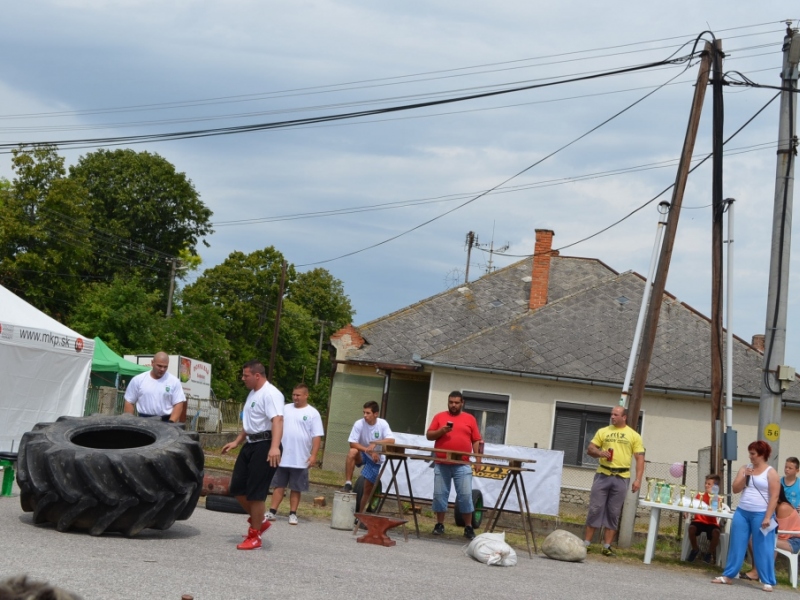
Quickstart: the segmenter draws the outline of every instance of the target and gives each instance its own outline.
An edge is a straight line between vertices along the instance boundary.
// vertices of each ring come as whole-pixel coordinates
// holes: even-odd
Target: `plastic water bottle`
[[[711,492],[710,505],[711,510],[718,510],[719,487],[717,484],[713,484]]]

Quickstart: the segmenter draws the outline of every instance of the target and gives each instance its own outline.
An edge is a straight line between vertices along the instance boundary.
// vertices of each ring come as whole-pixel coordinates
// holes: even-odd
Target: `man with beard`
[[[475,535],[472,525],[472,515],[474,508],[472,501],[472,466],[468,464],[460,464],[445,460],[447,453],[436,453],[433,504],[433,510],[436,514],[437,522],[433,531],[433,535],[442,535],[444,531],[444,523],[452,481],[455,483],[457,504],[465,523],[464,538],[473,539]],[[471,453],[477,453],[482,439],[476,419],[470,414],[462,411],[464,403],[462,393],[453,390],[448,397],[448,410],[435,415],[426,434],[427,440],[435,440],[434,448]],[[469,456],[463,455],[459,459],[465,463],[469,461]],[[480,463],[479,457],[475,462]]]

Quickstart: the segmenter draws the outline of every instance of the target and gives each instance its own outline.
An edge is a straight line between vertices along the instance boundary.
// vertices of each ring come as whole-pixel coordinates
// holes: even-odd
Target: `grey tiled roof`
[[[469,283],[465,292],[455,288],[429,298],[357,328],[366,341],[364,348],[348,352],[348,359],[360,361],[413,365],[412,354],[425,356],[437,352],[474,334],[505,322],[528,312],[532,259],[528,258]],[[600,280],[614,276],[616,272],[596,260],[554,256],[551,261],[551,273],[548,288],[548,298],[561,298],[578,288],[593,284]]]
[[[446,364],[618,383],[623,383],[645,281],[635,273],[629,272],[604,281],[497,326],[424,358]],[[662,299],[660,320],[647,381],[647,386],[706,393],[710,388],[710,323],[708,319],[666,294]],[[763,355],[734,336],[733,371],[733,393],[737,396],[759,397]],[[790,399],[799,397],[795,384],[785,397]]]
[[[633,272],[619,274],[597,260],[557,256],[552,258],[547,305],[532,311],[528,309],[532,260],[526,259],[470,283],[467,291],[449,290],[359,327],[366,344],[360,349],[351,349],[346,357],[351,360],[414,366],[412,355],[443,364],[607,382],[621,385],[624,378],[645,281]],[[647,382],[648,387],[705,392],[710,388],[710,321],[666,293],[662,300],[660,321]],[[734,337],[734,395],[758,398],[763,356],[740,339]],[[785,397],[790,400],[800,398],[796,383]]]

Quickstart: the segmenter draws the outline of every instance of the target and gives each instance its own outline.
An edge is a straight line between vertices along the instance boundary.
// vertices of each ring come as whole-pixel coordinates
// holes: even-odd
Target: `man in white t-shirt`
[[[151,371],[140,374],[131,379],[124,395],[124,413],[134,414],[134,406],[140,417],[156,417],[162,420],[174,423],[178,421],[182,413],[186,400],[181,383],[178,378],[167,372],[169,365],[169,356],[163,352],[157,352],[151,362]]]
[[[229,488],[230,495],[234,496],[249,515],[247,539],[236,547],[244,551],[262,547],[261,536],[271,525],[265,516],[266,506],[265,502],[274,473],[280,463],[283,425],[284,396],[277,388],[267,381],[265,368],[261,362],[254,360],[244,364],[242,379],[249,392],[242,413],[243,429],[234,441],[223,446],[221,453],[225,454],[245,443],[236,460]]]
[[[297,525],[298,521],[296,512],[300,502],[301,492],[309,490],[309,468],[315,464],[324,432],[321,416],[316,409],[308,404],[309,390],[305,382],[295,386],[292,393],[292,404],[287,404],[284,408],[284,425],[282,441],[283,451],[280,464],[273,478],[273,490],[270,511],[266,514],[268,520],[274,520],[285,493],[287,487],[291,488],[289,521],[289,525]]]
[[[343,490],[349,493],[352,489],[352,476],[356,466],[363,465],[361,474],[364,478],[364,486],[362,494],[362,506],[357,507],[359,511],[363,512],[367,505],[378,476],[383,458],[377,451],[382,444],[391,444],[395,442],[393,434],[387,421],[378,417],[380,408],[377,402],[372,401],[364,404],[363,411],[363,418],[355,422],[348,439],[350,447],[346,460],[346,482]]]

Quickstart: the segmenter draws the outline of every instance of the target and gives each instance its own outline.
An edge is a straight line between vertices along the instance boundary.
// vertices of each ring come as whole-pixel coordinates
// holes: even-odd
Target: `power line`
[[[547,66],[580,60],[582,61],[607,58],[621,55],[657,51],[681,46],[675,44],[667,46],[650,47],[640,50],[610,53],[587,57],[581,55],[617,50],[650,44],[696,38],[696,33],[656,39],[533,57],[447,69],[429,71],[404,75],[376,78],[333,84],[313,86],[266,92],[147,104],[68,111],[60,111],[41,113],[25,113],[6,115],[0,115],[0,120],[26,118],[49,118],[63,116],[82,116],[126,112],[162,110],[238,102],[244,102],[285,97],[294,97],[311,93],[348,91],[380,86],[364,86],[368,84],[391,82],[398,84],[416,83],[429,80],[414,80],[414,78],[434,75],[455,74],[459,76],[472,76],[488,72],[474,72],[475,69],[483,69],[574,56],[578,58],[518,66],[514,68],[529,68]],[[767,22],[719,30],[722,33],[779,24],[783,22]],[[754,36],[767,35],[782,31],[782,29],[771,29],[766,31],[732,36],[728,36],[728,40]],[[495,69],[487,73],[501,72],[510,69]],[[361,86],[356,88],[348,86]]]
[[[62,147],[82,147],[87,144],[93,147],[126,144],[135,144],[151,142],[219,136],[283,128],[315,123],[321,123],[416,109],[497,96],[581,81],[586,81],[684,63],[688,63],[697,55],[693,53],[676,59],[669,58],[664,60],[548,82],[494,90],[462,96],[375,109],[275,122],[178,132],[129,136],[64,140],[42,142],[34,145],[46,144]],[[24,142],[0,144],[1,153],[9,153],[21,145],[31,145]]]
[[[484,190],[451,194],[427,198],[396,201],[369,205],[288,214],[217,222],[213,223],[214,228],[254,225],[296,220],[331,217],[366,212],[373,212],[431,204],[457,201],[488,191]],[[488,192],[487,195],[507,194],[585,181],[618,175],[665,168],[675,165],[680,159],[675,158],[656,162],[589,173],[544,180],[532,183],[498,188]],[[728,156],[774,148],[776,144],[771,141],[727,150],[724,155]],[[693,158],[691,162],[699,162],[702,158]]]
[[[354,251],[329,259],[298,265],[298,267],[304,267],[328,263],[366,251],[390,242],[425,226],[458,210],[497,189],[565,149],[574,144],[615,119],[658,91],[681,74],[680,72],[655,90],[649,92],[631,104],[594,127],[513,175],[489,189],[473,197],[459,205],[424,222],[387,239],[358,250]],[[688,63],[684,70],[689,68]]]
[[[618,225],[656,200],[668,191],[674,187],[674,183],[668,186],[658,194],[613,223],[586,237],[556,249],[554,251],[560,251],[577,245],[595,237],[605,232]],[[776,94],[729,137],[722,143],[725,145],[743,130],[781,94]],[[709,153],[696,165],[690,169],[689,173],[693,172],[708,160],[713,155]],[[512,257],[528,257],[532,255],[505,255]]]

